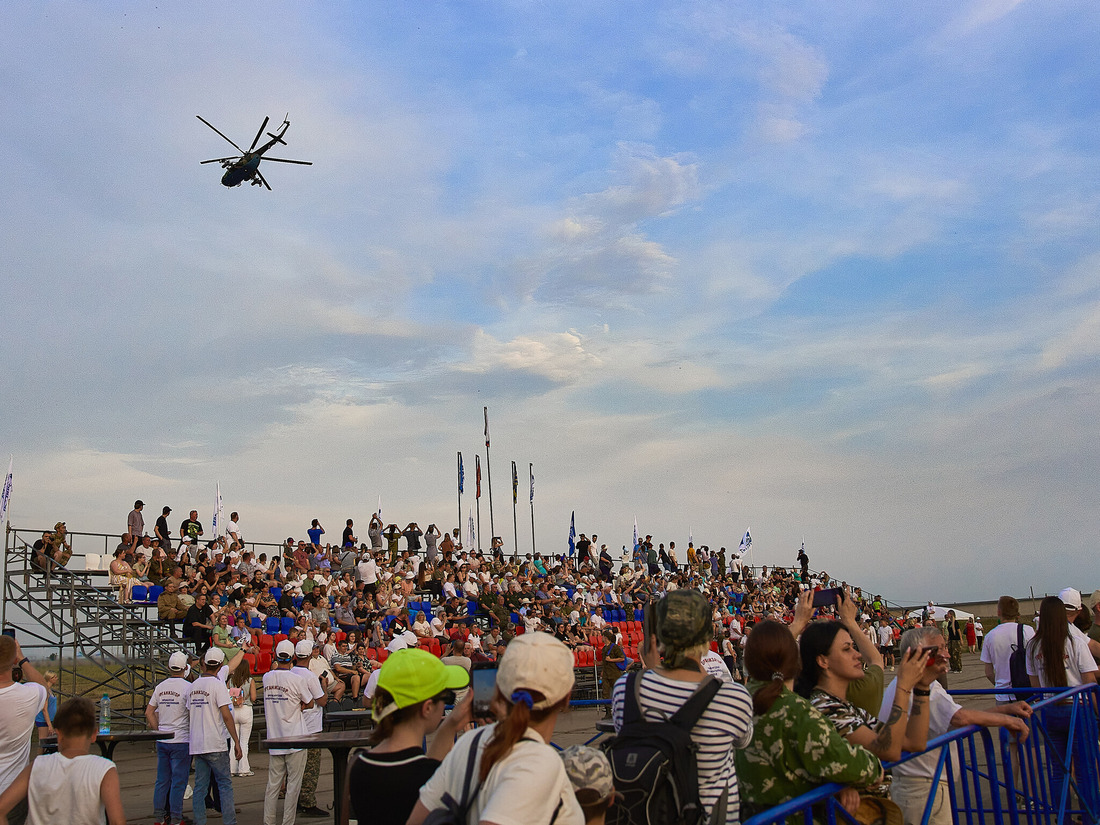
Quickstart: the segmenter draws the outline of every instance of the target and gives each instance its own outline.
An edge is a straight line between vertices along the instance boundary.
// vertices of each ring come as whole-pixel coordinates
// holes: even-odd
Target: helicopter
[[[290,125],[288,114],[277,133],[267,132],[272,139],[257,149],[256,146],[269,122],[269,117],[265,118],[248,151],[244,151],[235,143],[200,115],[195,116],[243,154],[240,155],[206,160],[199,162],[203,164],[218,162],[226,170],[221,180],[222,185],[235,188],[248,179],[252,185],[263,185],[270,191],[270,186],[258,168],[261,158],[268,161],[305,165],[312,165],[312,162],[269,157],[263,158],[264,154],[277,143],[287,145],[283,137]]]

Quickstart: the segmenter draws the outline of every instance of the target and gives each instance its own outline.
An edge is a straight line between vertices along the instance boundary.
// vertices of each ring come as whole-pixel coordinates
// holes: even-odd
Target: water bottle
[[[111,714],[111,700],[109,694],[105,693],[101,697],[99,728],[99,734],[110,734]]]

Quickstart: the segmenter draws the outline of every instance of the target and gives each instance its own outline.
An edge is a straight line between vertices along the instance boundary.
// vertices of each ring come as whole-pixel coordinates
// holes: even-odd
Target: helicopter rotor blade
[[[251,152],[254,150],[267,125],[269,121],[269,117],[265,117],[263,123],[257,133],[248,151]]]
[[[199,115],[196,115],[197,118],[214,131],[225,140],[236,148],[240,152],[244,155],[244,150],[240,148],[237,144],[226,136],[210,123]]]
[[[255,172],[255,174],[263,185],[270,191],[272,190],[270,186],[260,171],[257,169]]]
[[[276,158],[264,156],[263,160],[266,162],[269,161],[289,163],[293,164],[308,165],[313,165],[312,162],[308,162],[304,161]]]
[[[222,162],[230,160],[237,160],[242,156],[230,156],[232,157],[218,158],[201,161],[200,164],[205,164],[215,162]]]

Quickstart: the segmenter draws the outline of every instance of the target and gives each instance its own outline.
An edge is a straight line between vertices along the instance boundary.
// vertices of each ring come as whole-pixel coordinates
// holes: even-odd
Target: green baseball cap
[[[392,653],[383,664],[379,672],[378,686],[386,691],[394,698],[394,702],[380,711],[374,711],[373,718],[377,721],[396,710],[430,699],[445,690],[456,690],[467,687],[470,681],[469,673],[460,665],[445,665],[436,656],[425,650],[414,648],[405,648]]]

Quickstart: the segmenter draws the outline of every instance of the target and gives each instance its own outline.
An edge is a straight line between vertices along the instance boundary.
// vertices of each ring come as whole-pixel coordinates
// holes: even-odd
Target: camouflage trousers
[[[316,806],[316,790],[319,778],[321,758],[321,749],[308,749],[307,754],[307,760],[303,775],[302,783],[298,801],[298,808],[310,808]]]

